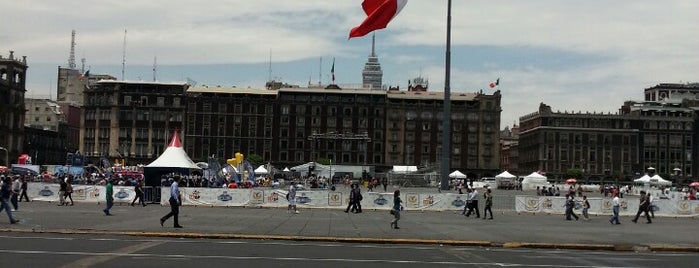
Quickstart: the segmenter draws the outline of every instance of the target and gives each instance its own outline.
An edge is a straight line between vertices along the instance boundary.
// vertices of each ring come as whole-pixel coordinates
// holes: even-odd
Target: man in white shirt
[[[296,203],[296,182],[294,181],[290,184],[289,188],[288,197],[287,201],[289,202],[288,208],[288,212],[290,212],[292,208],[293,209],[293,213],[297,214],[300,212],[297,210]]]
[[[620,224],[619,219],[619,213],[620,203],[619,198],[618,196],[614,196],[614,197],[612,200],[613,211],[613,215],[610,219],[609,222],[612,224]]]
[[[472,192],[471,190],[469,194],[470,206],[468,211],[466,214],[467,217],[469,217],[471,213],[475,210],[476,218],[480,218],[480,215],[478,205],[478,193],[476,189],[475,188],[471,188]]]

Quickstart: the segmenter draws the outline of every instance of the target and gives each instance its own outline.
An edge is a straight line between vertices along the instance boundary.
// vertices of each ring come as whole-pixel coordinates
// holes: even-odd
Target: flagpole
[[[450,63],[451,53],[450,49],[451,43],[451,12],[452,0],[448,0],[447,15],[446,45],[445,62],[445,72],[444,93],[443,116],[442,141],[442,153],[440,174],[441,178],[441,190],[449,190],[449,178],[448,176],[450,169],[451,152],[450,147],[451,120],[450,89]]]

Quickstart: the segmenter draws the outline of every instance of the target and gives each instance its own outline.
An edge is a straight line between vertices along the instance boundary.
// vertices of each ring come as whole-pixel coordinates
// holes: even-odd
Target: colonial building
[[[100,80],[84,90],[84,104],[80,132],[80,151],[92,162],[103,156],[113,159],[124,159],[127,165],[146,164],[155,159],[166,147],[170,137],[175,129],[182,129],[186,104],[185,93],[189,85],[182,83],[135,82],[130,81]]]
[[[53,131],[57,132],[61,123],[65,123],[65,119],[63,115],[62,110],[59,104],[49,99],[35,99],[27,98],[25,101],[26,110],[25,121],[25,125],[35,128]]]
[[[518,143],[520,171],[530,172],[539,171],[546,173],[549,178],[562,179],[569,169],[581,169],[584,177],[593,180],[618,181],[628,181],[645,173],[651,167],[661,176],[668,177],[679,174],[691,174],[695,167],[692,157],[693,152],[695,115],[693,109],[683,107],[681,103],[662,102],[626,102],[617,114],[578,113],[570,112],[553,112],[551,107],[542,103],[538,112],[520,117],[520,134]]]
[[[65,131],[60,130],[65,127],[65,123],[60,123],[57,130],[52,130],[41,127],[37,125],[29,125],[25,127],[25,137],[24,152],[32,157],[32,163],[36,165],[54,165],[63,164],[65,161],[67,152],[67,140],[65,136]]]
[[[235,152],[260,155],[267,161],[277,164],[290,166],[323,158],[338,164],[349,165],[368,165],[382,167],[397,165],[435,164],[441,160],[441,130],[443,93],[427,92],[426,85],[423,91],[401,91],[397,89],[385,91],[345,88],[330,85],[326,88],[281,88],[277,90],[262,90],[197,86],[188,90],[187,118],[184,148],[195,161],[203,161],[213,154],[221,158],[231,158]],[[477,93],[464,93],[452,94],[452,167],[470,171],[474,177],[496,173],[499,169],[499,142],[500,95],[497,91],[493,96]]]
[[[518,152],[519,126],[514,124],[510,130],[510,127],[505,127],[505,129],[500,132],[500,136],[501,156],[500,165],[501,169],[509,172],[515,174],[523,174],[527,171],[520,171],[518,164],[519,159]]]
[[[26,77],[27,65],[26,56],[23,56],[21,60],[14,57],[14,51],[10,51],[9,57],[5,58],[0,55],[0,156],[2,165],[8,166],[12,163],[11,159],[15,159],[23,152],[24,136],[25,106],[24,97],[26,90]]]
[[[693,157],[697,151],[696,146],[698,133],[695,127],[697,123],[696,106],[688,107],[691,102],[681,99],[666,99],[662,102],[649,101],[643,102],[637,102],[629,101],[625,102],[621,109],[621,113],[631,120],[633,126],[637,127],[640,135],[638,152],[630,152],[637,154],[642,167],[638,173],[642,173],[652,166],[655,172],[664,177],[680,183],[692,176],[697,168],[697,162]]]

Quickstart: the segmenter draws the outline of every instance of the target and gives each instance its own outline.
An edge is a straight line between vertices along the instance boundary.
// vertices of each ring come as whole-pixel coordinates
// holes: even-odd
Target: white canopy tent
[[[522,182],[522,189],[525,190],[532,190],[537,188],[537,186],[547,186],[549,185],[546,177],[536,172],[534,172],[524,178]]]
[[[168,146],[165,150],[156,160],[145,166],[147,168],[172,168],[193,169],[200,170],[201,168],[195,164],[183,149],[178,136],[176,130],[172,139]]]
[[[668,186],[672,185],[672,182],[664,179],[661,176],[657,175],[657,174],[651,177],[646,174],[640,178],[634,180],[635,183],[643,184],[656,185]]]
[[[505,171],[495,176],[497,178],[516,178],[516,176],[512,174],[507,171]]]
[[[646,174],[645,175],[639,178],[634,180],[635,183],[643,184],[647,183],[650,184],[651,178],[651,177]]]
[[[458,170],[457,170],[448,175],[451,178],[463,179],[467,178],[467,176]]]
[[[257,174],[265,175],[269,173],[267,169],[263,166],[265,165],[261,165],[256,169],[255,168],[254,173]]]
[[[177,131],[176,130],[168,146],[158,158],[149,164],[143,167],[143,171],[147,186],[157,186],[161,185],[161,176],[173,172],[184,174],[189,174],[194,170],[201,171],[202,169],[194,163],[184,150],[178,136]]]

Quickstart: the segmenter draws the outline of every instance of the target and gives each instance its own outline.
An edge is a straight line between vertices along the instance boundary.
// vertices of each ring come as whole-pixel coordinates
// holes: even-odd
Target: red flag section
[[[351,29],[348,40],[349,39],[363,36],[373,31],[385,28],[388,24],[402,9],[406,4],[408,0],[364,0],[362,4],[363,9],[367,15],[367,18],[358,26]]]

